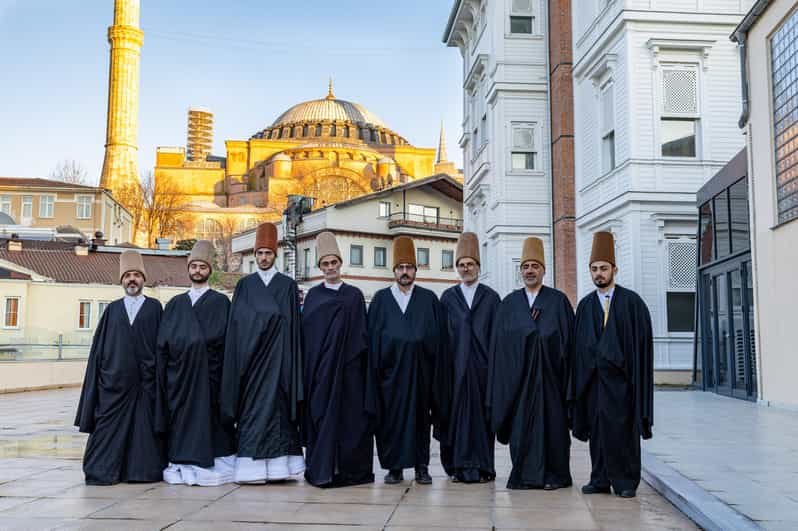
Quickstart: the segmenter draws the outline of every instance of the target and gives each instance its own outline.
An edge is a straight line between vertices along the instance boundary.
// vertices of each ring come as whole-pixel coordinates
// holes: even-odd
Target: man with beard
[[[208,284],[214,257],[214,246],[209,240],[199,240],[195,244],[188,259],[188,272],[192,285],[190,291],[172,298],[165,308],[159,332],[157,349],[161,385],[159,394],[164,406],[157,409],[157,430],[167,435],[169,465],[163,472],[164,481],[174,484],[213,486],[231,482],[233,478],[235,445],[233,434],[223,428],[220,421],[219,399],[227,319],[230,303],[226,296],[210,288]]]
[[[373,438],[370,418],[365,409],[364,399],[368,352],[365,303],[362,293],[359,289],[341,281],[341,255],[335,236],[330,232],[322,232],[316,239],[317,264],[324,274],[324,282],[310,289],[306,297],[302,317],[302,328],[305,352],[305,413],[303,417],[303,433],[306,450],[306,481],[320,487],[338,487],[373,482]]]
[[[574,404],[573,436],[583,441],[589,439],[592,469],[590,482],[582,487],[582,492],[588,494],[613,492],[624,498],[634,497],[640,481],[641,469],[640,437],[647,439],[652,436],[653,416],[653,337],[649,310],[638,294],[615,283],[616,267],[613,235],[607,231],[594,234],[589,273],[597,290],[584,297],[579,303],[576,315],[576,345],[570,397]]]
[[[430,452],[430,429],[433,419],[432,382],[435,363],[443,344],[444,325],[440,303],[434,293],[415,284],[416,270],[416,256],[413,240],[406,236],[399,236],[393,240],[393,268],[396,285],[376,291],[368,311],[369,351],[369,381],[367,385],[366,408],[377,420],[376,441],[381,466],[389,471],[385,478],[386,484],[395,484],[403,481],[403,469],[414,467],[416,483],[429,485],[432,481],[428,471]]]
[[[465,232],[459,237],[456,249],[455,264],[462,283],[447,289],[440,298],[446,318],[446,344],[439,358],[435,389],[441,396],[441,428],[438,436],[441,443],[441,461],[446,472],[455,482],[485,482],[495,479],[494,454],[494,436],[485,408],[490,340],[500,299],[496,292],[478,281],[480,270],[479,242],[475,233]]]
[[[496,315],[492,344],[488,399],[492,427],[501,443],[509,444],[513,467],[506,487],[513,489],[541,488],[551,490],[573,485],[570,470],[570,439],[567,404],[567,394],[573,336],[574,313],[567,296],[557,290],[543,285],[545,266],[543,243],[539,238],[529,237],[523,243],[520,271],[525,286],[504,298]]]
[[[81,432],[90,433],[85,450],[83,466],[86,483],[90,485],[110,485],[122,482],[161,482],[165,459],[163,444],[155,429],[157,393],[156,344],[162,309],[160,302],[142,294],[146,276],[143,260],[138,252],[130,250],[121,253],[119,278],[125,292],[124,298],[111,302],[103,314],[94,335],[75,421]]]
[[[221,414],[224,425],[236,424],[238,441],[234,480],[239,483],[261,483],[281,480],[304,472],[305,466],[299,437],[300,407],[303,397],[303,369],[298,288],[294,280],[278,272],[274,266],[278,247],[277,228],[273,223],[264,223],[257,227],[254,250],[259,270],[242,278],[235,288],[227,329],[221,397]]]

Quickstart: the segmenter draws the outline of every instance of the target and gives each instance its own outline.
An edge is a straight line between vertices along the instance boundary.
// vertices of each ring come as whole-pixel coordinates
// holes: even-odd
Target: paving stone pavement
[[[447,479],[439,462],[437,444],[433,441],[432,486],[420,486],[409,480],[391,487],[381,483],[382,472],[375,458],[376,484],[329,490],[318,489],[299,480],[261,486],[186,487],[163,484],[123,484],[110,487],[84,486],[80,460],[86,437],[71,427],[79,392],[75,389],[0,395],[0,530],[44,529],[217,530],[265,530],[348,531],[384,530],[401,531],[428,529],[490,530],[512,529],[601,530],[696,530],[696,526],[649,486],[642,482],[636,499],[627,500],[605,495],[583,496],[577,487],[552,491],[511,491],[504,488],[510,468],[509,449],[497,445],[496,460],[498,477],[496,483],[471,485],[455,484]],[[590,472],[587,446],[575,440],[572,452],[572,472],[577,486],[586,482]]]

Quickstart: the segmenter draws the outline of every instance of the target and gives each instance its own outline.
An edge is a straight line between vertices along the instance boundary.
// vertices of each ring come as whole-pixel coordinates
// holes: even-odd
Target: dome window
[[[317,124],[315,128],[315,136],[317,136],[317,137],[322,135],[322,128],[321,124]]]
[[[334,122],[331,126],[330,131],[330,136],[334,136],[333,137],[337,136],[337,127],[335,123]]]
[[[307,137],[309,134],[309,128],[307,124],[306,124],[302,126],[302,135],[303,137]]]
[[[349,126],[344,126],[343,129],[343,135],[345,138],[349,138],[350,136],[350,130]]]

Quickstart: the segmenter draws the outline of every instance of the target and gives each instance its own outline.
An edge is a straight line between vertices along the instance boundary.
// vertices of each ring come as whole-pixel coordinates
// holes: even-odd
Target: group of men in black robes
[[[442,466],[454,482],[486,482],[495,479],[494,440],[509,445],[512,463],[508,488],[551,490],[570,486],[570,436],[589,441],[593,472],[582,492],[634,496],[640,479],[640,439],[652,436],[652,338],[649,312],[638,294],[615,284],[614,242],[610,233],[595,234],[589,269],[597,290],[584,297],[575,313],[566,295],[543,284],[546,268],[543,241],[528,237],[524,242],[518,272],[524,286],[502,298],[480,281],[480,245],[474,233],[460,235],[454,260],[461,283],[446,289],[441,298],[416,283],[417,263],[413,240],[405,235],[394,238],[392,252],[394,284],[376,292],[367,310],[361,290],[341,280],[342,256],[333,233],[323,232],[316,237],[317,264],[325,280],[308,291],[301,313],[297,284],[274,267],[278,247],[277,228],[268,222],[257,228],[254,249],[258,270],[240,280],[231,301],[207,286],[214,258],[211,242],[198,241],[188,260],[192,289],[170,301],[163,312],[159,303],[140,294],[146,278],[142,257],[132,250],[121,254],[120,278],[126,297],[111,304],[99,323],[93,343],[75,425],[90,435],[83,464],[87,483],[112,484],[121,481],[164,481],[194,485],[216,485],[227,482],[254,483],[281,480],[304,472],[307,482],[324,488],[373,482],[373,440],[388,484],[401,483],[404,469],[414,468],[416,483],[428,485],[431,435],[440,442]]]

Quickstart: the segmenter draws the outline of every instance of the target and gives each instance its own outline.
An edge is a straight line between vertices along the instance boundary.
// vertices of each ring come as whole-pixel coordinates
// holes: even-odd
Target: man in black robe
[[[110,303],[101,318],[94,335],[75,421],[81,432],[89,433],[83,464],[86,483],[90,485],[110,485],[122,482],[161,482],[165,459],[163,440],[156,434],[155,425],[157,395],[156,344],[162,309],[160,302],[142,294],[146,276],[143,260],[138,252],[130,250],[121,253],[119,278],[126,296]]]
[[[651,319],[647,306],[637,293],[615,284],[616,267],[613,235],[607,231],[594,234],[590,265],[591,278],[597,289],[586,296],[579,303],[576,316],[576,346],[570,398],[573,402],[573,435],[580,440],[589,440],[592,466],[591,479],[581,490],[586,494],[614,492],[621,497],[633,498],[640,481],[641,469],[640,438],[648,439],[652,436],[653,416],[653,345]]]
[[[369,349],[369,381],[367,385],[366,408],[377,419],[376,442],[381,466],[389,471],[385,478],[386,484],[395,484],[403,481],[403,468],[415,468],[416,483],[429,485],[432,481],[428,471],[431,438],[430,429],[433,419],[433,375],[435,363],[443,344],[444,322],[440,303],[434,292],[415,285],[416,257],[413,240],[406,236],[399,236],[393,240],[393,268],[396,284],[375,292],[368,311]]]
[[[570,470],[570,439],[567,403],[568,382],[573,341],[574,313],[567,296],[555,289],[543,285],[545,266],[543,243],[540,239],[531,237],[524,241],[520,267],[524,287],[509,294],[502,302],[496,315],[492,341],[488,399],[492,426],[500,442],[510,446],[512,469],[506,487],[513,489],[541,488],[551,490],[573,485]]]
[[[260,483],[283,480],[306,471],[299,435],[301,404],[303,397],[303,368],[298,287],[294,280],[278,272],[274,264],[278,247],[277,228],[273,223],[264,223],[257,228],[254,248],[258,271],[242,278],[235,289],[227,328],[221,396],[221,421],[227,426],[236,425],[238,442],[234,478],[237,483]]]
[[[167,303],[160,326],[157,352],[161,385],[159,391],[163,406],[158,408],[157,430],[167,435],[169,464],[163,473],[164,481],[174,484],[213,486],[233,481],[235,444],[233,432],[223,428],[220,421],[219,398],[227,321],[230,303],[226,296],[210,288],[208,284],[214,260],[214,246],[209,240],[199,240],[195,244],[188,259],[188,272],[192,285],[189,291],[173,298]]]
[[[495,439],[485,407],[487,384],[489,349],[494,320],[501,299],[496,292],[478,281],[480,270],[479,242],[475,233],[465,232],[459,237],[456,249],[455,264],[462,283],[447,289],[440,298],[446,318],[446,344],[440,355],[436,381],[436,390],[441,396],[440,404],[441,425],[438,435],[441,446],[441,460],[446,473],[456,482],[485,482],[495,479],[494,452]]]
[[[305,411],[303,417],[303,437],[306,448],[306,466],[305,477],[308,482],[319,487],[339,487],[373,482],[373,440],[372,423],[364,404],[368,349],[365,302],[361,291],[341,280],[341,255],[334,234],[323,231],[316,239],[316,253],[319,267],[324,275],[324,282],[310,289],[305,299],[302,321],[305,356]]]

